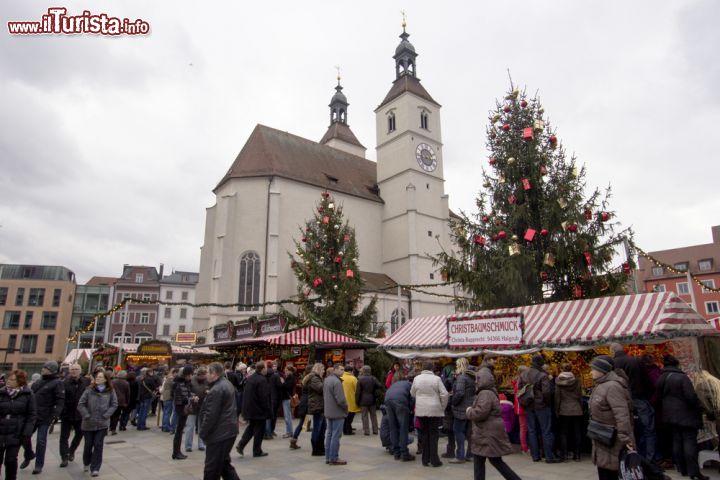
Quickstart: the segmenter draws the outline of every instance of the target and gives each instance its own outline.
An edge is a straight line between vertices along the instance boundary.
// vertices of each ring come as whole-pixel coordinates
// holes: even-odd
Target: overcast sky
[[[720,223],[719,169],[720,109],[719,2],[711,0],[667,1],[552,1],[479,2],[395,1],[154,2],[138,1],[34,2],[0,0],[0,217],[0,263],[62,264],[75,271],[81,283],[95,275],[119,276],[125,263],[198,271],[206,208],[214,204],[213,188],[224,175],[257,122],[318,141],[328,126],[328,104],[335,82],[335,65],[342,65],[344,91],[350,100],[348,123],[374,160],[374,111],[394,81],[394,50],[399,41],[401,9],[407,10],[410,39],[418,51],[418,74],[427,90],[441,104],[446,186],[452,209],[472,210],[486,156],[483,140],[488,111],[508,87],[508,68],[515,82],[538,94],[565,147],[587,166],[589,186],[613,186],[612,206],[623,224],[633,226],[638,244],[649,251],[711,242],[710,226]],[[145,20],[151,24],[151,34],[137,37],[68,36],[10,37],[6,21],[39,19],[48,7],[62,5],[77,15],[83,10]]]

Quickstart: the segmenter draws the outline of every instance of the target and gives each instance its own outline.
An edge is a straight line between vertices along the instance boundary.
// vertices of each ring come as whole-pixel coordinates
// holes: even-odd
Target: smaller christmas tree
[[[292,268],[298,280],[298,293],[301,298],[319,297],[321,301],[316,303],[304,303],[301,307],[300,315],[322,326],[356,336],[365,334],[369,329],[371,319],[375,313],[376,298],[373,298],[367,306],[357,313],[360,303],[362,282],[359,275],[358,264],[358,250],[354,231],[343,218],[342,209],[328,192],[323,192],[313,217],[300,229],[300,240],[295,240],[297,258],[290,254]]]

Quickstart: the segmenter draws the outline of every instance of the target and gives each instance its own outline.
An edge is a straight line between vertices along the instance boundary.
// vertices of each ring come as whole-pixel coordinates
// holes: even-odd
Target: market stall
[[[94,364],[101,364],[105,366],[116,366],[118,361],[118,353],[122,348],[122,367],[134,369],[145,367],[172,366],[187,363],[204,363],[218,356],[216,352],[204,352],[193,348],[177,346],[161,340],[151,340],[138,344],[122,344],[109,343],[94,351],[92,355]]]

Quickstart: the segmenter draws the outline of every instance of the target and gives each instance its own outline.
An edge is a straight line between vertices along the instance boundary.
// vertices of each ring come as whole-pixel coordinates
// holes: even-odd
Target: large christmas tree
[[[322,326],[353,335],[362,335],[368,332],[371,320],[375,312],[376,298],[358,313],[362,285],[358,268],[358,250],[354,231],[343,218],[342,208],[328,192],[323,192],[314,217],[301,228],[300,240],[295,240],[297,258],[290,254],[292,268],[298,280],[298,292],[302,299],[319,297],[319,302],[302,304],[300,315]]]
[[[489,171],[483,170],[482,189],[476,201],[478,210],[474,215],[461,214],[460,218],[451,222],[452,234],[459,251],[443,253],[435,259],[450,282],[457,282],[467,293],[469,298],[458,301],[460,308],[499,308],[554,301],[595,297],[623,293],[633,261],[613,266],[616,249],[632,232],[628,229],[622,230],[608,206],[610,187],[604,192],[596,189],[586,198],[585,193],[585,169],[576,167],[576,157],[566,157],[564,149],[546,118],[538,97],[530,98],[511,85],[509,92],[490,114],[490,123],[487,129],[487,142]]]

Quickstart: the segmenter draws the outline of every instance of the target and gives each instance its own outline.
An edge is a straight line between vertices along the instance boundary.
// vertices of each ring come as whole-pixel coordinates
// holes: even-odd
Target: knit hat
[[[614,370],[614,360],[610,357],[606,355],[601,355],[594,358],[591,363],[591,368],[603,373],[606,374],[613,370]]]
[[[680,363],[678,359],[672,355],[668,354],[666,354],[663,358],[663,365],[666,367],[678,367]]]
[[[58,363],[54,361],[48,361],[43,364],[43,368],[49,370],[51,374],[55,374],[58,372],[59,366],[58,368]]]
[[[182,370],[182,375],[185,376],[189,376],[193,374],[193,367],[188,365],[186,365]]]
[[[532,365],[537,368],[542,368],[545,363],[545,361],[542,355],[540,354],[535,354],[532,358]]]

